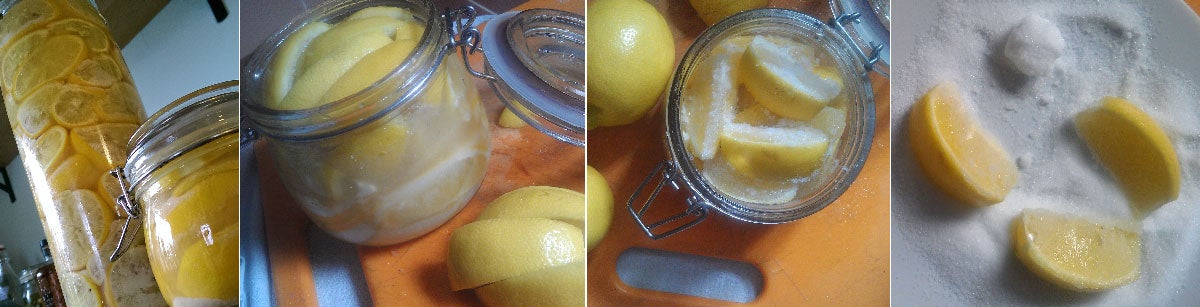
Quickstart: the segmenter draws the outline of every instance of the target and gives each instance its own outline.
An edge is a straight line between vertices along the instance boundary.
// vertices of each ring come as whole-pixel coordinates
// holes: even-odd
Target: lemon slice
[[[18,75],[14,80],[13,92],[16,99],[22,99],[42,85],[50,80],[65,77],[86,54],[83,41],[77,37],[60,35],[52,37],[33,51],[33,56],[27,58],[25,63],[21,64]]]
[[[378,6],[376,7],[371,7],[362,9],[349,16],[344,20],[354,20],[378,17],[386,17],[392,19],[406,21],[415,21],[415,19],[409,11],[405,9],[397,7]]]
[[[279,104],[271,107],[278,109],[287,110],[298,110],[321,106],[323,97],[333,84],[366,55],[387,45],[392,42],[391,38],[381,34],[376,33],[366,35],[354,36],[337,50],[303,67],[290,91]]]
[[[822,164],[829,143],[827,137],[820,131],[807,127],[791,128],[761,127],[735,123],[729,125],[723,130],[720,140],[720,152],[733,168],[745,176],[768,180],[785,180],[808,176]]]
[[[472,288],[522,275],[530,272],[580,261],[584,258],[586,245],[582,230],[569,224],[544,218],[508,218],[476,221],[463,226],[454,231],[450,239],[448,266],[451,286],[454,291]]]
[[[150,263],[145,245],[129,248],[118,260],[112,263],[106,282],[108,286],[103,289],[107,301],[113,303],[117,306],[166,306],[166,302],[161,295],[152,273],[151,267],[145,264]],[[235,278],[237,274],[232,274]]]
[[[409,39],[394,41],[370,53],[357,62],[332,85],[321,100],[326,103],[338,100],[356,93],[381,80],[390,73],[399,67],[416,46],[418,41]],[[404,25],[409,23],[400,23]]]
[[[58,167],[50,174],[49,183],[51,188],[60,191],[78,189],[93,189],[98,177],[105,173],[104,171],[94,165],[88,159],[81,155],[77,154],[69,157]]]
[[[110,39],[104,30],[92,23],[76,18],[67,19],[56,21],[48,25],[47,29],[51,36],[64,35],[76,36],[83,39],[83,41],[93,53],[101,53],[109,50]]]
[[[502,195],[491,202],[476,219],[480,220],[506,218],[547,218],[571,224],[576,227],[584,230],[585,209],[585,198],[583,194],[575,191],[549,186],[528,186],[511,191]]]
[[[304,51],[314,38],[330,29],[332,25],[322,22],[312,22],[302,27],[285,39],[276,53],[272,58],[270,73],[267,78],[266,97],[268,105],[278,105],[291,89],[299,67],[300,59]]]
[[[73,129],[70,134],[72,147],[76,152],[98,167],[108,170],[115,167],[115,161],[123,161],[127,155],[127,145],[137,126],[132,124],[110,123],[105,123]]]
[[[1153,118],[1128,101],[1117,97],[1106,97],[1101,100],[1100,105],[1078,114],[1075,119],[1076,129],[1099,161],[1111,172],[1139,214],[1148,213],[1177,198],[1180,192],[1181,178],[1180,164],[1171,142],[1167,135]]]
[[[808,68],[787,52],[784,46],[778,45],[761,36],[753,38],[743,55],[740,70],[741,82],[755,99],[764,106],[780,116],[801,120],[809,120],[841,92],[841,82],[838,78],[820,74]]]
[[[48,36],[48,31],[40,30],[20,37],[14,43],[7,45],[0,45],[5,47],[4,52],[4,56],[3,61],[0,65],[3,70],[3,85],[10,88],[13,84],[13,80],[17,77],[18,70],[28,56],[39,46],[45,42]],[[5,16],[5,18],[0,18],[0,22],[10,21],[9,16]],[[37,1],[26,1],[28,3]]]
[[[717,190],[725,195],[738,200],[759,204],[780,204],[789,202],[797,195],[798,185],[789,181],[765,180],[747,177],[732,168],[722,157],[719,156],[711,160],[705,161],[701,170],[703,177]]]
[[[0,35],[3,39],[0,42],[0,46],[6,44],[9,39],[17,38],[23,30],[35,28],[41,24],[54,18],[57,14],[55,8],[47,2],[41,1],[21,1],[14,4],[6,11],[2,19],[0,19]]]
[[[106,55],[99,56],[83,60],[72,74],[69,80],[74,83],[106,88],[109,87],[121,79],[121,71],[114,60],[110,57]]]
[[[105,93],[100,90],[81,86],[67,85],[59,95],[58,99],[52,104],[52,115],[56,122],[69,128],[95,124],[99,119],[96,110],[96,105],[103,97]]]
[[[584,306],[586,275],[585,261],[577,261],[569,264],[539,270],[489,284],[476,288],[476,295],[488,306]]]
[[[142,122],[146,116],[138,92],[130,83],[124,82],[120,82],[113,85],[110,89],[103,103],[99,104],[98,114],[102,120],[108,123],[127,123],[136,124]]]
[[[1076,291],[1098,291],[1110,289],[1131,283],[1138,278],[1140,269],[1141,241],[1136,226],[1131,223],[1120,223],[1104,224],[1080,218],[1067,216],[1042,209],[1026,209],[1013,223],[1012,234],[1016,256],[1037,275],[1059,286]]]
[[[74,272],[58,272],[63,297],[67,306],[101,306],[101,294],[97,286],[87,277],[80,273]]]
[[[68,134],[64,128],[55,126],[51,128],[36,139],[34,147],[34,155],[35,159],[42,169],[54,169],[66,157],[67,141]]]
[[[176,289],[180,296],[198,298],[209,298],[223,300],[234,300],[238,298],[238,227],[232,227],[216,233],[208,241],[202,240],[193,244],[184,251],[181,257]]]
[[[52,200],[63,215],[62,227],[69,250],[65,258],[64,267],[68,270],[78,270],[87,268],[93,277],[102,277],[104,273],[104,268],[106,252],[98,248],[103,244],[102,239],[109,235],[110,227],[114,221],[115,216],[111,208],[104,204],[93,192],[86,190],[75,190],[57,193]]]
[[[735,84],[736,80],[728,58],[717,56],[713,56],[700,66],[693,78],[689,80],[685,90],[680,112],[680,125],[683,130],[682,137],[689,150],[693,155],[702,160],[707,160],[716,155],[719,136],[722,128],[731,122],[737,100]]]
[[[234,207],[238,199],[238,173],[234,171],[228,171],[210,176],[201,181],[180,197],[179,203],[166,214],[166,220],[171,226],[171,232],[173,236],[188,234],[195,236],[199,236],[206,232],[222,231],[237,224],[238,215],[229,210]]]
[[[51,108],[60,95],[65,86],[56,82],[45,85],[28,98],[25,102],[20,104],[17,111],[17,119],[21,129],[25,131],[28,137],[37,137],[49,127],[54,124]]]
[[[936,86],[924,95],[911,110],[909,122],[909,136],[912,149],[924,172],[937,187],[956,200],[976,206],[990,205],[1003,201],[1007,193],[1017,183],[1018,175],[1014,161],[995,138],[974,120],[954,82],[945,82]]]

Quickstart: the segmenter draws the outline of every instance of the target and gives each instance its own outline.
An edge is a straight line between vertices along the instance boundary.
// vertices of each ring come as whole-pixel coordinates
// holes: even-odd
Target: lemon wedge
[[[549,186],[527,186],[506,193],[495,199],[480,213],[478,220],[506,218],[544,218],[556,220],[567,223],[584,230],[585,209],[585,198],[583,194],[575,191]]]
[[[715,54],[712,58],[707,59],[697,71],[710,73],[697,73],[693,78],[688,80],[679,117],[681,126],[683,130],[682,137],[690,152],[698,158],[704,160],[710,159],[716,155],[719,136],[722,128],[730,122],[734,112],[734,107],[737,102],[735,83],[735,77],[728,58]]]
[[[504,108],[498,120],[498,125],[502,127],[509,128],[515,128],[513,129],[521,128],[527,125],[527,123],[519,117],[509,108]]]
[[[1095,156],[1113,175],[1139,214],[1148,213],[1177,198],[1180,192],[1181,178],[1180,164],[1169,138],[1155,120],[1127,100],[1115,97],[1106,97],[1101,100],[1100,105],[1080,113],[1075,117],[1075,124],[1078,132]]]
[[[1044,279],[1067,289],[1089,292],[1111,289],[1130,283],[1139,277],[1141,248],[1140,237],[1134,225],[1128,224],[1107,225],[1080,218],[1066,216],[1043,209],[1026,209],[1013,223],[1012,234],[1016,256],[1035,273]]]
[[[793,128],[761,127],[735,123],[727,126],[722,132],[720,140],[720,153],[735,170],[748,177],[770,180],[785,180],[808,176],[821,165],[829,144],[828,139],[823,133],[815,129],[806,127]]]
[[[990,205],[1001,202],[1016,183],[1018,176],[1016,165],[998,141],[971,116],[954,82],[946,82],[936,86],[924,95],[912,109],[909,121],[909,136],[912,149],[924,172],[937,187],[956,200],[976,206]]]
[[[379,81],[401,65],[406,58],[415,48],[418,42],[414,39],[405,39],[394,41],[368,54],[355,64],[332,85],[321,101],[326,103],[338,100],[358,92]],[[407,23],[398,23],[403,26],[416,27]]]
[[[237,171],[228,171],[208,176],[191,188],[180,197],[181,201],[166,214],[166,220],[170,227],[173,236],[188,234],[195,236],[200,236],[207,232],[223,231],[235,226],[238,221],[238,215],[229,213],[225,204],[237,203],[238,198],[237,190],[239,177]]]
[[[528,273],[482,286],[476,289],[477,296],[488,306],[584,306],[586,275],[585,261],[576,261],[569,264],[544,269]]]
[[[341,48],[333,51],[325,57],[315,59],[313,63],[302,67],[298,72],[298,76],[290,91],[279,104],[270,106],[277,109],[288,110],[298,110],[316,107],[322,105],[322,98],[332,85],[365,56],[391,43],[391,38],[381,34],[375,33],[351,37]]]
[[[454,291],[473,288],[518,276],[543,269],[581,261],[584,259],[586,245],[582,230],[570,224],[543,218],[506,218],[474,221],[455,230],[450,239],[448,266],[451,287]]]
[[[795,198],[798,190],[798,185],[788,181],[768,180],[746,177],[735,170],[721,157],[719,156],[711,160],[705,161],[701,171],[703,175],[715,189],[728,196],[742,201],[759,204],[779,204],[786,203]]]
[[[415,21],[414,16],[405,9],[396,7],[379,6],[375,7],[370,7],[362,9],[352,14],[344,20],[354,20],[371,18],[376,17],[386,17],[391,19]]]
[[[304,69],[324,59],[332,56],[349,46],[354,46],[360,43],[361,38],[368,37],[383,37],[388,38],[390,42],[396,34],[398,29],[406,28],[405,23],[398,20],[383,16],[345,20],[334,25],[327,31],[314,38],[304,51],[298,64]],[[408,54],[400,54],[401,58]]]
[[[238,227],[230,227],[215,233],[210,239],[198,241],[187,248],[181,255],[175,290],[179,291],[178,296],[200,298],[209,298],[232,301],[238,298]]]
[[[79,189],[93,189],[98,177],[102,175],[104,171],[94,165],[86,158],[81,155],[77,154],[66,158],[60,166],[54,169],[49,178],[49,184],[51,188],[60,191]]]
[[[829,107],[825,107],[812,119],[808,122],[825,133],[832,141],[840,138],[845,127],[846,117],[846,112],[840,109]]]
[[[786,47],[777,44],[762,36],[755,36],[743,54],[740,69],[741,83],[758,102],[778,115],[799,120],[808,120],[814,116],[841,92],[841,80],[826,73],[819,73],[805,66],[787,52]]]
[[[268,106],[279,104],[290,91],[299,68],[300,59],[308,45],[318,36],[329,30],[333,26],[323,22],[312,22],[302,27],[285,39],[272,59],[270,66],[270,74],[267,79],[267,83],[265,96]]]

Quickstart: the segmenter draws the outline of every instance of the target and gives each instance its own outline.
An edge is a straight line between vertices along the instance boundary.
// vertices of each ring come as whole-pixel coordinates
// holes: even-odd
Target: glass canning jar
[[[206,305],[236,305],[238,297],[238,187],[239,181],[238,134],[238,81],[228,81],[206,87],[179,98],[149,118],[134,134],[130,142],[131,151],[127,164],[114,171],[120,183],[116,201],[135,223],[124,225],[122,242],[128,242],[137,233],[128,229],[144,225],[146,248],[153,272],[164,298],[174,306]],[[127,245],[118,245],[112,255],[119,260],[127,251]]]
[[[875,119],[874,98],[867,75],[870,70],[886,71],[886,64],[879,56],[885,47],[873,42],[865,43],[870,49],[864,52],[841,24],[856,20],[860,15],[839,15],[827,24],[805,14],[785,9],[759,9],[739,13],[719,22],[701,33],[684,55],[673,77],[665,107],[666,128],[664,132],[669,159],[657,165],[630,197],[626,205],[641,229],[651,238],[658,239],[678,233],[704,220],[712,210],[741,221],[764,224],[774,224],[794,221],[816,212],[836,200],[851,184],[859,173],[870,149]],[[842,81],[843,108],[845,120],[840,136],[831,138],[828,156],[812,175],[796,182],[794,196],[787,194],[786,201],[770,203],[748,201],[722,191],[712,180],[718,177],[707,172],[706,168],[717,169],[713,172],[730,172],[728,165],[707,164],[689,150],[683,135],[683,116],[695,115],[681,109],[689,80],[710,72],[700,66],[721,48],[723,42],[746,36],[768,36],[813,47],[818,57],[826,57]],[[660,221],[645,221],[643,216],[665,184],[685,191],[687,206],[684,211]],[[634,203],[643,198],[643,193],[649,193],[638,207]]]
[[[472,80],[450,32],[450,26],[431,1],[360,0],[341,2],[326,2],[299,16],[259,47],[243,67],[242,78],[245,83],[243,110],[252,133],[262,137],[287,191],[317,225],[337,238],[358,244],[385,245],[406,241],[428,232],[446,221],[463,208],[481,184],[489,155],[489,132],[485,112]],[[338,23],[357,11],[374,6],[400,7],[408,10],[424,29],[415,48],[397,68],[365,89],[341,99],[309,109],[283,110],[268,107],[266,101],[266,82],[271,76],[268,69],[285,39],[307,24],[315,22]]]
[[[114,305],[165,306],[150,270],[144,248],[138,247],[120,261],[111,262],[108,253],[116,244],[122,224],[126,218],[109,196],[116,180],[105,172],[125,162],[129,137],[145,118],[145,112],[119,49],[112,39],[101,16],[88,0],[25,0],[6,2],[0,22],[0,42],[3,46],[0,62],[0,87],[8,116],[42,221],[66,303],[73,306]],[[131,245],[142,246],[144,242],[141,238],[130,241]]]

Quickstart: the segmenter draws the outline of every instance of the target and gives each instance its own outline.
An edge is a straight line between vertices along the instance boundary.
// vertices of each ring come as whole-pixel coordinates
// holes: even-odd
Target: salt
[[[936,24],[915,29],[915,41],[906,41],[898,34],[893,39],[894,50],[901,51],[906,44],[915,45],[915,53],[898,56],[892,77],[893,139],[893,291],[896,305],[1034,305],[1083,303],[1102,305],[1178,305],[1179,296],[1196,295],[1195,279],[1200,233],[1200,107],[1199,72],[1177,70],[1195,53],[1175,51],[1173,58],[1155,42],[1156,34],[1180,24],[1154,21],[1162,11],[1160,1],[1011,1],[942,1],[936,5]],[[1133,219],[1133,215],[1117,184],[1077,136],[1072,120],[1076,113],[1096,105],[1102,96],[1124,96],[1157,120],[1171,138],[1183,170],[1181,196],[1142,220],[1143,254],[1140,279],[1129,285],[1093,295],[1069,292],[1039,279],[1013,256],[1011,237],[1011,222],[1026,208],[1041,208],[1097,219]],[[1002,203],[983,208],[973,208],[954,202],[934,187],[915,162],[907,137],[909,111],[917,99],[935,85],[946,80],[956,81],[983,124],[1023,166],[1018,183]],[[1065,46],[1052,70],[1034,79],[1013,68],[1004,52],[1009,33],[1027,16],[1010,12],[1031,12],[1052,23],[1059,31]],[[902,28],[903,18],[897,18],[893,29]]]
[[[1004,54],[1014,68],[1030,76],[1041,76],[1053,70],[1055,63],[1062,54],[1066,46],[1063,38],[1057,27],[1052,22],[1036,15],[1029,15],[1020,22],[1009,34],[1004,49]]]

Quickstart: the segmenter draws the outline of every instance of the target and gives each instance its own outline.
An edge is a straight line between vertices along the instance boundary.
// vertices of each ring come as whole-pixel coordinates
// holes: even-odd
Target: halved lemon
[[[478,220],[505,218],[544,218],[556,220],[571,224],[584,230],[585,209],[585,198],[583,194],[575,191],[549,186],[528,186],[505,193],[491,202],[479,215]]]
[[[790,128],[762,127],[733,123],[723,129],[720,139],[720,154],[738,172],[748,177],[769,180],[785,180],[808,176],[822,164],[829,144],[828,139],[821,131],[807,127]]]
[[[841,92],[841,80],[826,73],[819,73],[804,65],[786,51],[787,47],[772,42],[766,38],[760,36],[752,39],[743,55],[740,70],[741,82],[755,99],[765,107],[779,115],[800,120],[808,120],[814,116]]]
[[[939,189],[958,201],[977,206],[989,205],[1003,201],[1006,195],[1017,182],[1018,176],[1016,165],[998,141],[973,118],[954,82],[946,82],[936,86],[924,95],[911,110],[908,132],[912,149],[924,172]]]
[[[1103,224],[1077,217],[1071,217],[1042,209],[1027,209],[1013,222],[1012,233],[1016,257],[1041,278],[1071,290],[1088,292],[1112,289],[1132,282],[1138,278],[1140,270],[1141,243],[1139,233],[1132,223]]]
[[[1114,97],[1106,97],[1101,100],[1100,105],[1080,113],[1075,118],[1076,129],[1097,158],[1113,175],[1139,214],[1148,213],[1179,197],[1181,182],[1181,170],[1179,161],[1169,138],[1156,121],[1136,106],[1125,99]]]

